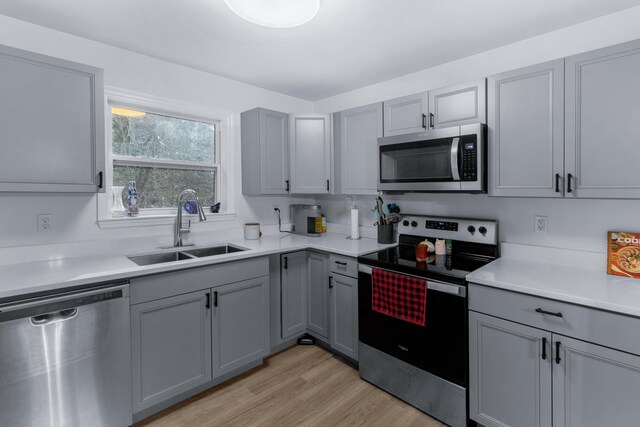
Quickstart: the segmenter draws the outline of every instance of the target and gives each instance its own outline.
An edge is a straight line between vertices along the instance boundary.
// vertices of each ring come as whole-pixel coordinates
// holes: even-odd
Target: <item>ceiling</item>
[[[318,17],[305,25],[290,29],[269,29],[244,21],[229,10],[222,0],[1,0],[0,14],[224,76],[278,92],[313,101],[434,66],[638,5],[640,0],[375,0],[322,0]]]

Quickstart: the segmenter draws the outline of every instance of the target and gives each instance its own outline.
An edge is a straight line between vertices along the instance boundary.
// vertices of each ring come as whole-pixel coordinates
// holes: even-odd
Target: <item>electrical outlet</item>
[[[537,233],[546,233],[547,231],[548,222],[548,218],[545,216],[535,215],[534,218],[534,231]]]
[[[47,232],[51,230],[53,225],[52,214],[38,214],[37,217],[37,231],[40,232]]]

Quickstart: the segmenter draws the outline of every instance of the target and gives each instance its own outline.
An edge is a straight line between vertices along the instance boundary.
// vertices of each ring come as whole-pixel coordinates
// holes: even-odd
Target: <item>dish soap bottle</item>
[[[127,203],[128,209],[127,213],[129,217],[134,217],[138,216],[139,212],[138,201],[138,194],[135,181],[129,181],[128,186]]]

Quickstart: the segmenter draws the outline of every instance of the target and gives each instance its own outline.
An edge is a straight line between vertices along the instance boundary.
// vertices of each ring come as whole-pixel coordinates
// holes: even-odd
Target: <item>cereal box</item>
[[[608,234],[608,246],[607,269],[608,274],[630,277],[635,278],[640,278],[640,233],[631,233],[610,231]]]

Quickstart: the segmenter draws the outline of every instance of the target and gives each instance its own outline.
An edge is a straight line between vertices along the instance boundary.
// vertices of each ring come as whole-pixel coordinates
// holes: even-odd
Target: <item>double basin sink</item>
[[[130,260],[140,266],[152,265],[156,264],[201,258],[221,255],[247,250],[244,248],[228,245],[221,245],[212,247],[198,248],[187,250],[183,250],[172,252],[161,252],[144,255],[127,257]]]

